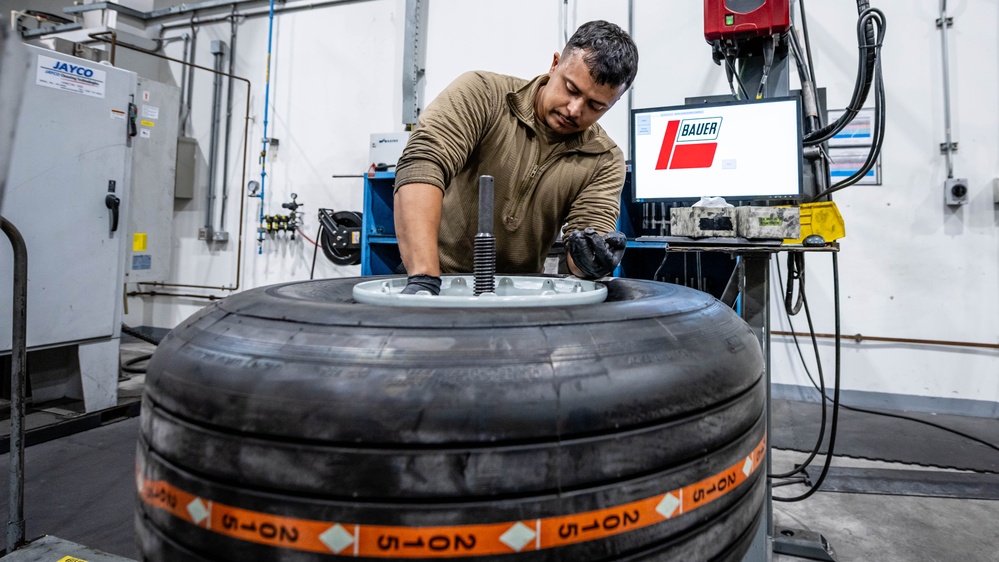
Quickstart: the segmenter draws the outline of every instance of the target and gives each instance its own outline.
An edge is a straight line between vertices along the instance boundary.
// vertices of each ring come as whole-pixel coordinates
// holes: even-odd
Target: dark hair
[[[603,20],[597,20],[586,23],[579,27],[569,40],[561,56],[566,57],[574,50],[582,50],[583,59],[590,71],[591,76],[600,84],[609,84],[615,86],[624,85],[629,88],[637,75],[638,53],[637,47],[629,35],[618,26]]]

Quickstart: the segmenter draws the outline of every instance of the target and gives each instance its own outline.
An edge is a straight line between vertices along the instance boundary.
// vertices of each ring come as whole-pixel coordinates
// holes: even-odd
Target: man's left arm
[[[624,252],[626,241],[625,236],[616,230],[620,207],[620,201],[625,175],[625,167],[621,151],[616,146],[610,153],[604,156],[587,185],[580,192],[572,202],[566,222],[564,240],[567,252],[567,260],[570,271],[580,278],[596,278],[609,275],[620,262]]]

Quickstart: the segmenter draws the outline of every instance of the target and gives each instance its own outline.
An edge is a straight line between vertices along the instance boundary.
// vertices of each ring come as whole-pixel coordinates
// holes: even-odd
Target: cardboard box
[[[800,235],[800,212],[798,207],[783,206],[767,207],[746,206],[736,208],[738,236],[750,239],[797,239]]]
[[[736,219],[735,207],[672,207],[670,211],[670,235],[675,236],[686,236],[694,238],[713,237],[737,237]]]

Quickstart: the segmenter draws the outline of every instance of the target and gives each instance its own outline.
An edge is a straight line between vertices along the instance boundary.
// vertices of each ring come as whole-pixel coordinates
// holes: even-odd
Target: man
[[[477,228],[478,176],[494,175],[497,271],[501,273],[541,273],[547,252],[565,224],[569,271],[580,277],[595,278],[609,274],[621,259],[626,239],[615,229],[625,172],[623,153],[596,122],[620,99],[637,74],[638,48],[620,27],[602,20],[581,25],[561,53],[555,53],[548,73],[529,81],[485,72],[469,72],[459,77],[426,108],[397,166],[395,191],[395,223],[401,256],[410,279],[404,293],[428,292],[439,295],[441,274],[473,271],[473,243]]]

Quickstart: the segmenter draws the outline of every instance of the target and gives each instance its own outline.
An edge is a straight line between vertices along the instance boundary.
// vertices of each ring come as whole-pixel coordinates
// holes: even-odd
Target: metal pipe
[[[108,42],[111,44],[110,59],[111,66],[115,66],[116,62],[116,51],[118,43],[117,40],[117,34],[115,30],[108,30],[89,34],[87,35],[92,39]],[[111,39],[109,42],[102,36],[111,35]]]
[[[199,288],[216,290],[235,291],[240,288],[243,238],[243,226],[245,203],[245,198],[241,197],[239,221],[240,225],[238,240],[236,275],[235,283],[231,286],[220,287],[201,285],[184,285],[156,282],[146,283],[153,286]],[[246,103],[244,121],[243,168],[241,179],[241,185],[245,185],[248,138],[248,130],[250,119],[250,95],[252,88],[251,81],[245,78],[225,73],[220,74],[244,82],[246,86]],[[170,57],[131,45],[121,44],[122,47],[140,52],[161,59],[214,73],[212,69]],[[108,41],[102,38],[97,40]]]
[[[634,0],[628,0],[628,32],[634,42],[635,39],[635,5]],[[629,121],[629,129],[634,125],[630,122],[631,118],[631,112],[634,107],[634,83],[628,88],[627,103],[627,114]]]
[[[208,166],[208,184],[206,194],[206,208],[205,227],[207,231],[206,242],[212,245],[214,230],[214,205],[217,175],[216,171],[218,146],[218,140],[221,104],[222,78],[220,74],[225,52],[225,44],[220,41],[212,43],[212,52],[214,59],[214,65],[215,73],[213,81],[212,112],[209,143]]]
[[[223,296],[211,295],[185,294],[181,293],[171,293],[152,291],[134,291],[126,294],[130,297],[139,296],[159,296],[183,298],[188,298],[208,300],[212,301],[225,299]]]
[[[947,178],[950,179],[954,177],[953,172],[953,150],[951,116],[950,86],[949,69],[948,34],[947,29],[949,25],[946,6],[948,0],[941,0],[941,5],[940,18],[937,23],[941,30],[942,53],[943,63],[944,108],[945,122],[945,149],[947,168]]]
[[[226,216],[229,193],[228,183],[229,163],[229,150],[231,143],[231,134],[233,99],[233,80],[230,76],[227,85],[227,96],[224,150],[223,161],[222,188],[222,201],[219,227],[221,231],[226,231]],[[234,74],[237,33],[236,17],[231,17],[231,24],[228,71],[230,75]],[[235,6],[232,11],[235,12]]]
[[[362,3],[372,0],[324,0],[326,1],[307,2],[290,6],[286,5],[281,7],[276,7],[274,11],[274,15],[279,15],[318,8],[331,7],[336,5]],[[240,18],[247,19],[259,17],[269,16],[269,10],[265,9],[244,12],[236,14]],[[198,25],[216,23],[227,21],[232,15],[215,17],[203,19],[195,21],[194,17],[191,18],[191,22]],[[187,24],[163,24],[160,30],[165,30],[179,27],[183,27]]]
[[[181,72],[181,86],[180,84],[182,102],[181,102],[179,110],[180,132],[179,136],[184,137],[186,136],[186,127],[187,113],[183,99],[185,97],[187,88],[187,72]],[[182,59],[187,60],[188,59],[191,36],[186,33],[182,36],[184,42]]]
[[[851,337],[857,343],[861,343],[865,341],[927,345],[962,347],[999,350],[999,344],[941,340],[867,336],[858,333]],[[772,335],[786,336],[811,337],[812,334],[807,333],[780,331],[772,331]],[[816,333],[814,337],[821,338],[835,338],[835,334]]]
[[[195,67],[197,38],[198,31],[194,24],[192,15],[192,20],[190,24],[191,31],[190,32],[191,39],[190,46],[190,56],[189,60],[185,55],[184,64],[188,64],[187,71],[187,91],[182,93],[186,98],[184,104],[184,120],[182,123],[182,136],[187,136],[188,128],[188,124],[191,119],[194,84],[194,71]]]
[[[569,36],[568,31],[569,9],[568,6],[568,0],[562,0],[561,15],[562,38],[561,44],[563,46],[568,43]]]
[[[24,502],[24,409],[26,373],[28,256],[24,239],[14,225],[0,216],[0,228],[10,240],[13,250],[13,290],[11,368],[9,485],[9,520],[7,530],[7,553],[11,552],[23,544],[25,533]]]

